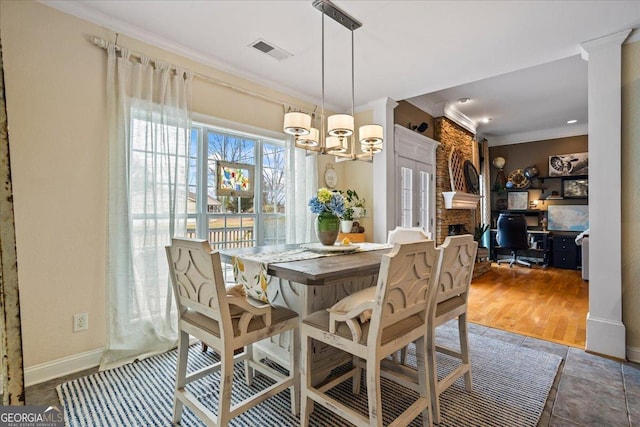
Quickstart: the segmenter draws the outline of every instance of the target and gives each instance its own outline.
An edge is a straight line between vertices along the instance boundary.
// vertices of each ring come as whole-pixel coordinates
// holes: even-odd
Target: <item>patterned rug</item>
[[[440,427],[449,426],[507,426],[520,427],[537,425],[561,361],[560,357],[470,333],[472,364],[473,392],[465,392],[462,377],[440,396],[442,416]],[[171,418],[176,358],[176,350],[118,368],[98,373],[59,385],[57,391],[65,411],[66,425],[71,426],[171,426]],[[299,426],[299,419],[291,415],[288,389],[231,421],[230,426]],[[416,393],[383,379],[382,397],[385,426],[413,403]],[[257,377],[252,388],[245,386],[242,366],[237,364],[233,391],[234,403],[271,383],[262,375]],[[218,381],[215,375],[193,383],[190,390],[215,409],[217,402]],[[332,390],[342,402],[359,408],[364,415],[367,410],[366,387],[364,383],[360,395],[352,395],[350,380]],[[317,404],[311,418],[311,426],[349,426]],[[190,348],[189,370],[197,369],[219,360],[213,352],[201,353],[199,344]],[[457,341],[457,330],[446,325],[438,329],[437,343],[449,345]],[[455,360],[438,353],[438,377],[445,375],[456,366]],[[182,426],[201,426],[204,424],[186,408],[182,420]],[[415,349],[409,348],[409,364],[415,364]],[[417,426],[422,425],[419,417],[410,425]]]

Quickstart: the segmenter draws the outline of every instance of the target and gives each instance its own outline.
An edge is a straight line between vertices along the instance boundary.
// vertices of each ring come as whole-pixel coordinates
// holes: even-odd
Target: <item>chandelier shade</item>
[[[283,129],[285,133],[297,136],[303,135],[307,135],[310,133],[311,123],[311,116],[305,113],[299,112],[287,112],[284,117],[284,124]]]
[[[332,154],[344,153],[347,151],[344,143],[343,142],[343,138],[332,136],[326,138],[325,146],[327,153]]]
[[[360,143],[364,145],[376,145],[382,143],[384,134],[384,130],[382,126],[378,125],[364,125],[359,128],[359,133]]]
[[[312,127],[307,135],[302,135],[297,138],[297,142],[299,145],[311,147],[315,147],[319,145],[319,130]]]
[[[330,136],[343,137],[352,136],[354,129],[354,117],[350,115],[346,114],[337,114],[328,117],[328,133]]]
[[[312,118],[310,114],[299,112],[286,112],[284,119],[284,133],[294,135],[296,146],[304,149],[322,154],[330,154],[337,157],[358,160],[372,161],[374,154],[383,150],[384,128],[379,125],[367,125],[359,127],[358,138],[354,133],[355,128],[354,111],[354,89],[355,85],[354,60],[354,31],[362,26],[360,22],[343,11],[329,0],[314,0],[312,5],[322,13],[322,105],[320,117],[320,130],[311,127]],[[335,114],[328,117],[325,123],[324,101],[325,89],[325,16],[330,17],[351,32],[351,114]],[[360,142],[360,149],[357,153],[356,142]]]

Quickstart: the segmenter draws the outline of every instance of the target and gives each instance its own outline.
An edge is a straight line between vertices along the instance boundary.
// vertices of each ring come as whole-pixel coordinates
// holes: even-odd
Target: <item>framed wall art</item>
[[[253,165],[221,161],[217,161],[217,196],[226,196],[250,198],[254,197],[254,167]]]
[[[579,199],[588,198],[588,178],[562,178],[562,198],[574,198]]]
[[[561,154],[549,156],[549,176],[567,176],[588,175],[588,152],[583,153]]]
[[[528,209],[528,192],[526,191],[519,192],[518,190],[514,192],[509,192],[507,199],[507,210],[524,210]]]

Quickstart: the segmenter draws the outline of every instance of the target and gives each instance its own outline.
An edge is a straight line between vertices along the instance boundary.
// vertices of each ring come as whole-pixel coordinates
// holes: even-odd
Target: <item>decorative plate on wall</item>
[[[338,179],[337,176],[336,172],[332,167],[326,169],[324,174],[324,178],[325,184],[327,187],[332,189],[336,187]]]
[[[509,173],[508,177],[508,181],[511,181],[513,184],[513,188],[518,189],[526,188],[530,183],[529,179],[525,175],[523,169],[516,169]]]
[[[472,162],[468,160],[466,160],[463,165],[463,168],[466,182],[467,192],[474,194],[480,194],[479,179],[478,173]]]

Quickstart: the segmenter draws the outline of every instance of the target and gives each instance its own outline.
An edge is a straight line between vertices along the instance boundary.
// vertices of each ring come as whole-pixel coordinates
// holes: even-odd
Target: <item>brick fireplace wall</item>
[[[436,156],[436,234],[435,238],[438,245],[443,243],[449,232],[449,226],[459,224],[463,226],[472,234],[475,226],[475,210],[461,209],[445,209],[442,191],[451,191],[448,161],[450,153],[454,147],[461,151],[465,160],[473,160],[472,151],[475,145],[473,134],[445,117],[434,118],[434,139],[440,142],[441,146],[437,149]]]

